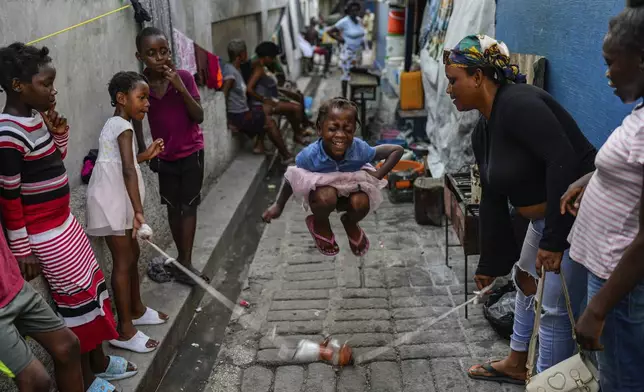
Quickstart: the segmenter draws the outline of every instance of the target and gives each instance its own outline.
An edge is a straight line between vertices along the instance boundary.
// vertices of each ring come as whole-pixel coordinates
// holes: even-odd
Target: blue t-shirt
[[[360,139],[354,138],[352,144],[346,152],[343,160],[337,161],[329,156],[324,149],[321,138],[316,142],[309,145],[298,154],[296,158],[296,166],[307,171],[319,173],[344,172],[355,172],[360,170],[366,164],[372,162],[376,154],[376,149]]]
[[[335,27],[342,32],[342,36],[345,41],[345,45],[350,49],[354,51],[360,49],[363,43],[365,34],[366,34],[364,27],[359,22],[357,23],[352,20],[350,16],[346,16],[335,24],[334,28]]]

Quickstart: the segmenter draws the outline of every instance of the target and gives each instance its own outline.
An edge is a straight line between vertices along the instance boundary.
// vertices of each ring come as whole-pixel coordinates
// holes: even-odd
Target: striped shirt
[[[569,241],[571,245],[570,256],[600,278],[608,279],[620,261],[626,249],[634,241],[639,229],[639,215],[644,173],[644,109],[639,107],[625,118],[621,126],[614,131],[600,150],[595,160],[596,170],[589,183],[583,197],[578,216],[569,236]]]
[[[37,113],[30,117],[17,117],[0,113],[0,210],[7,235],[10,249],[16,257],[25,257],[32,253],[29,236],[42,233],[62,225],[67,219],[70,213],[70,193],[66,171],[62,160],[65,156],[67,151],[68,133],[58,136],[50,133],[41,116]]]

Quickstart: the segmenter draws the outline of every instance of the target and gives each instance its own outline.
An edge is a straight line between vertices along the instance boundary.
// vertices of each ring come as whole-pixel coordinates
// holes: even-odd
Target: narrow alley
[[[0,392],[474,392],[565,391],[644,392],[640,370],[644,357],[644,228],[644,179],[644,0],[544,2],[529,0],[0,0],[0,310]]]
[[[235,303],[246,300],[251,306],[227,325],[222,323],[231,312],[206,294],[181,349],[158,391],[259,392],[375,392],[520,391],[522,387],[469,380],[465,371],[473,364],[506,354],[509,345],[494,332],[482,315],[482,305],[471,305],[467,320],[463,311],[425,329],[423,325],[463,302],[463,256],[456,246],[450,251],[450,268],[445,265],[445,231],[443,227],[421,226],[414,222],[413,203],[393,204],[386,197],[382,207],[360,224],[371,240],[371,250],[360,259],[350,254],[347,238],[337,235],[341,253],[333,258],[322,256],[315,247],[304,222],[307,214],[296,200],[292,200],[281,218],[268,225],[261,223],[260,213],[276,197],[282,172],[272,172],[266,179],[245,220],[249,224],[237,234],[239,251],[227,255],[225,266],[215,278],[215,287],[225,293],[240,296]],[[340,369],[324,363],[301,363],[291,358],[295,347],[302,338],[320,342],[327,334],[354,348],[354,357],[358,358],[390,344],[403,335],[416,330],[410,340],[362,363]],[[392,123],[396,101],[384,95],[380,107],[373,106],[369,112],[375,126]],[[320,81],[314,109],[322,102],[340,94],[338,74]],[[337,214],[332,221],[335,233],[344,233]],[[257,250],[253,253],[248,243],[257,240]],[[470,258],[470,269],[475,268],[477,260]],[[450,242],[453,247],[458,240],[451,236]]]

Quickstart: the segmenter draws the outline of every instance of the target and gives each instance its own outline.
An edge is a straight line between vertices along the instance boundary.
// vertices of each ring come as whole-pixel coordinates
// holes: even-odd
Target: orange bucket
[[[388,34],[393,35],[404,35],[405,31],[405,9],[391,8],[389,13],[388,24]]]
[[[411,170],[415,172],[421,177],[424,173],[424,164],[420,162],[408,160],[401,160],[392,170],[392,172],[409,171]],[[378,163],[376,166],[376,170],[382,166],[382,163]],[[387,180],[389,176],[385,176],[384,179]]]

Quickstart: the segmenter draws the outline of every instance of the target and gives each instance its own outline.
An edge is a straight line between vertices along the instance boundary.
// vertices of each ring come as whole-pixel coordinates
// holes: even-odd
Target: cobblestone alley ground
[[[319,341],[327,334],[349,343],[357,356],[386,345],[407,332],[414,330],[463,301],[463,278],[464,260],[459,247],[450,248],[452,269],[445,265],[444,228],[419,226],[415,223],[412,204],[391,204],[386,198],[379,210],[369,215],[361,224],[371,241],[371,249],[365,257],[357,258],[350,253],[347,238],[337,216],[332,216],[332,223],[342,252],[334,258],[325,257],[316,250],[304,222],[306,215],[297,201],[290,201],[281,219],[266,226],[248,273],[248,280],[239,298],[253,304],[242,316],[230,321],[206,390],[216,392],[373,392],[521,391],[523,387],[468,380],[465,370],[473,364],[492,358],[501,358],[509,351],[509,345],[494,332],[483,317],[481,305],[470,306],[469,320],[461,311],[421,332],[407,342],[365,363],[338,369],[324,363],[296,364],[284,351],[280,353],[280,343],[272,340],[273,335],[286,340],[286,346],[293,348],[302,337]],[[316,103],[338,94],[339,81],[331,80],[322,82]],[[391,107],[379,110],[380,119],[391,114]],[[470,258],[470,272],[475,266],[476,258]]]
[[[357,258],[347,251],[349,246],[337,219],[333,227],[343,252],[334,258],[327,258],[318,253],[304,224],[305,213],[297,203],[291,202],[282,219],[267,226],[249,272],[248,285],[240,297],[254,305],[246,314],[231,321],[211,379],[210,390],[218,392],[343,392],[520,391],[520,387],[470,381],[464,371],[477,361],[504,356],[509,345],[496,335],[483,317],[480,306],[471,306],[469,319],[465,319],[463,312],[438,323],[417,335],[406,344],[396,347],[367,363],[336,370],[325,363],[298,364],[279,354],[279,346],[269,340],[273,331],[284,338],[292,348],[301,337],[321,341],[324,334],[332,334],[342,342],[348,340],[357,356],[386,344],[461,303],[464,286],[462,281],[463,258],[452,258],[453,270],[444,265],[443,229],[416,226],[410,204],[394,205],[386,201],[380,209],[361,224],[372,241],[372,249],[364,258]]]

